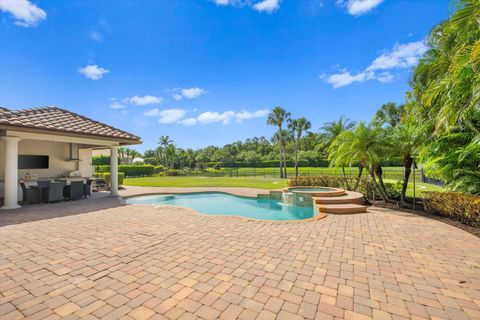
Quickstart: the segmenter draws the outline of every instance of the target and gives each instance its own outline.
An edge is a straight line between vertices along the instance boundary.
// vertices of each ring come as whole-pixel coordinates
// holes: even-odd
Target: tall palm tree
[[[294,137],[295,141],[295,169],[296,175],[298,178],[299,173],[298,164],[298,153],[301,141],[302,135],[304,132],[308,131],[311,127],[311,122],[306,119],[307,118],[302,117],[301,118],[290,120],[292,119],[289,119],[288,124],[288,126],[292,133]]]
[[[158,147],[159,145],[158,151],[160,151],[161,158],[165,166],[168,166],[167,151],[167,149],[173,142],[168,135],[164,136],[161,136],[158,141]]]
[[[279,165],[280,171],[280,178],[287,178],[286,165],[286,157],[284,147],[283,125],[290,116],[290,113],[278,105],[277,107],[273,108],[269,114],[267,120],[267,124],[275,126],[278,128],[278,133],[279,137],[278,141],[280,161]]]

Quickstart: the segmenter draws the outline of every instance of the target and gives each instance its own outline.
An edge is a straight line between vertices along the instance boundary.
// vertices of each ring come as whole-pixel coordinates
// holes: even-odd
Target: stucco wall
[[[79,153],[80,161],[65,161],[69,159],[69,144],[62,142],[56,142],[33,140],[25,140],[27,139],[19,141],[19,154],[28,155],[49,155],[49,169],[19,169],[19,179],[22,179],[27,172],[31,174],[38,174],[39,179],[44,178],[48,178],[61,176],[67,171],[80,170],[81,175],[84,177],[88,177],[92,176],[91,156],[91,149],[80,149]],[[0,139],[0,197],[3,197],[4,162],[5,160],[5,142]]]

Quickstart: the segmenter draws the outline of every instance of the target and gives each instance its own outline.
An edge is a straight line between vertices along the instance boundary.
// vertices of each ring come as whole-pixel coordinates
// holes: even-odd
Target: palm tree
[[[279,139],[278,140],[280,160],[279,166],[280,170],[280,178],[287,178],[286,165],[286,157],[284,149],[283,125],[290,116],[290,113],[285,110],[279,106],[275,107],[269,114],[267,120],[267,124],[277,126]],[[283,171],[282,169],[283,166]]]
[[[295,141],[295,169],[296,175],[298,178],[299,173],[298,166],[298,153],[301,141],[302,134],[307,131],[311,128],[311,122],[306,119],[307,118],[302,117],[301,118],[295,119],[293,120],[289,119],[288,124],[289,129],[290,129],[294,137]]]
[[[378,190],[383,199],[387,201],[388,199],[383,183],[381,172],[378,172],[378,165],[381,161],[384,150],[385,144],[382,137],[382,132],[379,128],[371,126],[367,126],[364,122],[360,122],[358,126],[352,130],[342,132],[332,143],[329,149],[329,159],[333,166],[342,166],[351,165],[358,160],[359,164],[359,173],[357,182],[354,189],[357,189],[364,167],[371,177],[375,188]],[[380,186],[378,186],[375,175],[379,176],[380,182]]]
[[[161,136],[159,139],[157,145],[158,143],[159,148],[157,149],[159,152],[163,161],[164,166],[168,166],[167,151],[167,147],[168,149],[169,145],[173,143],[173,142],[168,135],[164,136]]]
[[[398,126],[389,131],[389,138],[393,147],[392,154],[398,154],[399,152],[403,159],[404,171],[404,175],[401,192],[401,202],[405,201],[405,196],[413,162],[413,156],[419,153],[420,148],[425,140],[424,135],[424,129],[418,125],[412,120],[396,125]]]
[[[480,30],[479,26],[480,4],[479,0],[456,0],[455,4],[457,9],[448,20],[436,26],[430,34],[427,41],[428,49],[414,70],[411,82],[412,89],[411,98],[415,103],[413,110],[419,123],[426,123],[425,134],[432,137],[426,144],[422,154],[426,157],[422,159],[453,188],[468,192],[480,193],[480,176],[479,172],[480,161],[478,156],[473,158],[465,157],[472,150],[477,150],[480,139],[480,83],[479,79],[480,69]]]
[[[323,142],[323,147],[328,149],[334,140],[343,132],[348,131],[352,129],[356,126],[356,122],[349,119],[342,115],[338,120],[334,121],[326,122],[321,128],[321,139]],[[340,166],[344,177],[345,175],[345,165]]]
[[[383,105],[376,113],[373,119],[373,123],[378,126],[382,126],[387,123],[392,128],[397,126],[405,115],[405,105],[397,105],[393,102],[389,102]]]

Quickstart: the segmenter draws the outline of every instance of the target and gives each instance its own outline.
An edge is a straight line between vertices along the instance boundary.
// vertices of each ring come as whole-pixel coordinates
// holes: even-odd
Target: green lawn
[[[424,192],[431,191],[440,191],[445,190],[445,189],[439,186],[424,183],[416,182],[416,187],[415,185],[416,193],[416,197],[421,197]],[[413,197],[413,183],[414,182],[410,181],[407,188],[406,196],[409,197]],[[397,181],[393,180],[390,180],[386,179],[385,182],[388,183],[394,183]]]
[[[287,180],[269,178],[241,177],[196,177],[188,176],[172,177],[154,176],[156,177],[126,178],[123,185],[155,187],[247,187],[263,189],[277,189],[286,186]],[[433,185],[421,183],[416,183],[416,196],[420,198],[424,191],[441,191],[443,188]],[[407,190],[407,196],[412,197],[413,195],[413,184],[411,181]],[[396,180],[385,180],[385,182],[394,183]]]
[[[279,178],[279,168],[272,167],[266,168],[259,168],[246,167],[242,168],[225,168],[216,170],[214,169],[210,169],[206,172],[191,174],[194,175],[199,174],[199,175],[219,177],[252,177],[275,178]],[[301,167],[299,170],[299,174],[303,176],[321,175],[338,176],[342,176],[343,174],[341,168],[319,167]],[[403,176],[403,167],[382,167],[383,171],[384,179],[401,179]],[[345,173],[347,177],[356,177],[358,174],[358,167],[345,167]],[[289,178],[295,175],[295,168],[289,167],[287,171]],[[420,170],[416,171],[417,181],[420,181]],[[366,176],[366,170],[363,170],[363,176]]]
[[[156,187],[247,187],[263,189],[277,189],[286,186],[287,180],[275,179],[270,178],[240,177],[194,177],[190,176],[170,177],[155,176],[153,177],[131,178],[124,179],[124,185]]]

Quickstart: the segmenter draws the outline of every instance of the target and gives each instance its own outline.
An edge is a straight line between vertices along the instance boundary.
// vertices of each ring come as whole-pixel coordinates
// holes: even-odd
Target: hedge
[[[264,160],[255,162],[243,161],[239,161],[232,163],[227,163],[223,164],[224,167],[229,168],[236,168],[251,167],[262,168],[279,167],[279,160]],[[298,167],[328,167],[330,162],[326,159],[320,159],[322,160],[315,161],[299,160]],[[216,167],[223,165],[219,162],[207,162],[204,164],[208,167]],[[294,167],[296,162],[292,160],[287,160],[287,167]]]
[[[288,183],[289,186],[309,186],[324,187],[339,188],[351,191],[356,191],[362,193],[366,198],[373,199],[374,193],[374,186],[371,179],[349,177],[327,176],[319,175],[321,176],[300,176],[291,178]],[[400,197],[400,193],[398,189],[395,185],[389,183],[385,183],[387,195],[390,199],[397,199]],[[376,193],[376,198],[380,200],[380,195]],[[358,181],[357,189],[354,188]]]
[[[110,156],[103,155],[100,155],[96,156],[92,156],[92,163],[94,166],[103,165],[110,165]]]
[[[152,176],[155,172],[157,167],[156,167],[152,165],[119,165],[118,167],[118,171],[124,173],[126,177]],[[110,166],[108,165],[101,165],[95,167],[95,172],[99,173],[106,172],[110,172]],[[158,170],[160,170],[159,167]]]
[[[423,201],[425,210],[430,213],[436,214],[454,219],[466,224],[477,227],[480,227],[480,196],[455,192],[432,192],[425,192]]]
[[[111,174],[108,172],[104,172],[102,173],[96,173],[95,176],[96,178],[100,178],[104,179],[107,186],[110,186],[110,180]],[[120,173],[119,171],[118,176],[118,184],[121,185],[123,184],[124,178],[124,173]]]

